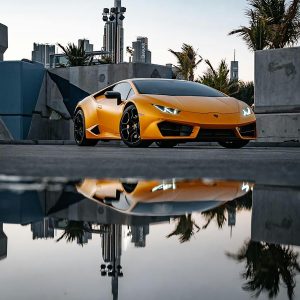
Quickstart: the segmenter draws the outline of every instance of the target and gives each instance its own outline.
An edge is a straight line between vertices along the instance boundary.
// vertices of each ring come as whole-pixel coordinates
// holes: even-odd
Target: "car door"
[[[119,136],[119,125],[123,109],[123,105],[117,105],[117,99],[108,99],[103,95],[98,102],[98,119],[100,127],[100,132],[108,136],[112,135],[113,136]],[[125,82],[120,83],[115,85],[112,89],[112,91],[118,92],[121,94],[121,98],[124,102],[126,100],[131,89],[130,83]]]

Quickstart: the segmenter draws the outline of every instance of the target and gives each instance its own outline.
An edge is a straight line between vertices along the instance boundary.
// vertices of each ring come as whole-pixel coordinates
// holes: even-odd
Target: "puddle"
[[[300,188],[292,187],[259,185],[246,181],[234,181],[205,178],[189,180],[172,178],[163,180],[125,179],[98,179],[88,178],[70,181],[66,178],[0,177],[0,270],[1,294],[4,299],[194,299],[248,299],[255,295],[260,299],[298,299],[300,295],[299,279],[300,263],[299,251],[300,241]]]

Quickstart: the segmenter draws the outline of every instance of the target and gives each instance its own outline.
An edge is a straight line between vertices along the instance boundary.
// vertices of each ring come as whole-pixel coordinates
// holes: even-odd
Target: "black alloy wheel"
[[[140,131],[139,118],[137,109],[134,105],[130,105],[124,110],[120,123],[120,135],[122,139],[122,140],[127,146],[132,147],[149,147],[152,143],[152,141],[142,141],[140,135]]]
[[[249,141],[247,140],[240,140],[236,141],[221,141],[217,142],[220,143],[218,144],[225,148],[234,149],[238,149],[243,147],[249,143]]]
[[[75,115],[74,120],[74,138],[77,145],[82,146],[94,146],[97,144],[98,140],[96,139],[87,139],[85,135],[85,133],[86,127],[85,129],[84,115],[82,110],[78,110]]]
[[[158,147],[163,148],[171,148],[175,147],[178,143],[175,141],[171,141],[172,140],[168,141],[157,141],[156,144]]]

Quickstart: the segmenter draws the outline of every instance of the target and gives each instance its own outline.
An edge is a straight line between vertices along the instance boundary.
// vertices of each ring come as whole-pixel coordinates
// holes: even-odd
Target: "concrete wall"
[[[251,239],[255,241],[262,241],[277,244],[296,245],[300,245],[300,217],[299,219],[300,211],[300,193],[299,189],[276,188],[255,187],[253,194],[252,224],[251,227]]]
[[[5,124],[2,120],[0,116],[0,141],[2,140],[6,141],[8,140],[12,140],[12,136],[10,132],[7,128]]]
[[[281,142],[293,140],[300,141],[300,46],[293,48],[289,48],[270,50],[257,51],[255,54],[255,111],[257,115],[258,123],[258,141],[267,142]]]
[[[20,61],[6,61],[4,62],[0,62],[0,116],[13,137],[16,139],[25,139],[27,136],[31,122],[32,114],[36,105],[45,70],[41,64],[31,63]]]
[[[3,61],[3,55],[6,50],[7,50],[8,46],[8,30],[7,26],[4,25],[0,23],[0,61]]]

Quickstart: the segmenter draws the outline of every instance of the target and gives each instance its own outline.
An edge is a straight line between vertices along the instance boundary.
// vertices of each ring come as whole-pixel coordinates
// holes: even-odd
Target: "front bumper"
[[[142,140],[176,140],[184,142],[185,141],[210,141],[233,140],[253,140],[257,138],[256,125],[256,119],[254,114],[247,117],[243,117],[238,113],[231,114],[209,113],[206,114],[183,112],[176,116],[168,115],[162,118],[162,114],[140,114],[140,127]]]

